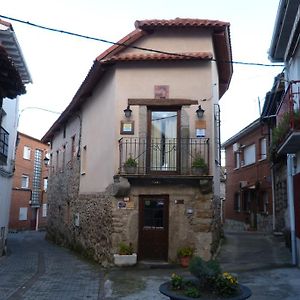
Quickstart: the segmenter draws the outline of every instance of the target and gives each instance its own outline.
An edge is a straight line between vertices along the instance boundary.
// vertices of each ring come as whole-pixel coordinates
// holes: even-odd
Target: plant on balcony
[[[208,167],[203,157],[202,156],[197,154],[194,158],[194,159],[192,163],[192,174],[197,175],[204,175],[208,173]]]
[[[130,156],[129,157],[126,161],[125,160],[124,167],[125,173],[129,174],[133,174],[136,173],[137,165],[137,163],[135,159]]]

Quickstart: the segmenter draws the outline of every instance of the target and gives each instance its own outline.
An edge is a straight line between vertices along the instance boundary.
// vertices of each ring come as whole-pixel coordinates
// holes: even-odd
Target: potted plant
[[[201,155],[196,155],[193,161],[192,166],[192,174],[197,175],[204,175],[208,173],[208,167],[204,159]]]
[[[215,260],[204,261],[203,259],[198,256],[194,256],[191,260],[189,267],[190,272],[194,276],[185,277],[185,278],[180,275],[173,273],[170,280],[160,285],[159,290],[161,293],[173,300],[186,300],[198,298],[203,300],[210,299],[245,300],[251,296],[251,290],[247,287],[238,283],[237,278],[228,272],[222,272],[219,263]]]
[[[189,246],[184,246],[186,247],[179,248],[177,252],[177,255],[179,259],[180,263],[182,267],[188,267],[189,265],[190,260],[194,253],[194,248],[193,248]]]
[[[128,159],[125,161],[124,166],[125,173],[129,174],[133,174],[136,173],[137,163],[135,159],[130,155]]]
[[[131,243],[127,244],[123,242],[122,241],[119,245],[118,253],[116,254],[114,254],[114,264],[118,266],[131,266],[136,264],[137,262],[137,255],[138,254],[134,253],[133,247]]]
[[[198,298],[205,300],[218,300],[222,299],[233,300],[243,300],[249,298],[252,294],[249,288],[241,284],[239,284],[237,278],[228,272],[222,272],[218,262],[214,260],[205,261],[196,255],[192,259],[189,266],[189,270],[192,276],[184,278],[180,275],[173,273],[171,276],[170,280],[160,285],[159,290],[161,293],[173,300],[186,300]]]

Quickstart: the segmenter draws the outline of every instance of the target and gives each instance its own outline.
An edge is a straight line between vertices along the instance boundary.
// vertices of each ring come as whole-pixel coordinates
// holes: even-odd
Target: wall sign
[[[133,135],[134,133],[134,121],[121,121],[120,132],[122,134]]]

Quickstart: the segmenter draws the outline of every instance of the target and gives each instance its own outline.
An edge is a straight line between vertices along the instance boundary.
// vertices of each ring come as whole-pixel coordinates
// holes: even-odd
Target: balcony
[[[201,157],[209,170],[209,138],[194,138],[170,139],[166,138],[160,139],[132,138],[120,138],[119,143],[120,158],[119,165],[119,174],[123,176],[132,177],[171,177],[175,178],[190,177],[198,177],[204,175],[193,173],[193,163],[195,159]],[[132,169],[126,168],[125,163],[129,159],[132,163]]]
[[[7,162],[8,151],[8,147],[9,133],[2,127],[0,127],[0,165],[5,165]]]
[[[273,129],[272,141],[273,145],[273,149],[276,149],[276,152],[280,154],[295,153],[300,149],[300,97],[300,81],[292,81],[289,85],[277,109],[276,116],[276,128]]]

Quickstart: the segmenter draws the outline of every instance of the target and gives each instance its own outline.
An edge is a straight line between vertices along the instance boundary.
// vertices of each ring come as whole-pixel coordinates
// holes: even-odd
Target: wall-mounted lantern
[[[197,116],[199,119],[203,118],[203,117],[205,110],[203,109],[202,108],[200,104],[198,108],[196,111]]]
[[[128,119],[131,117],[132,111],[130,108],[129,104],[126,109],[124,111],[125,117]]]

